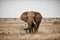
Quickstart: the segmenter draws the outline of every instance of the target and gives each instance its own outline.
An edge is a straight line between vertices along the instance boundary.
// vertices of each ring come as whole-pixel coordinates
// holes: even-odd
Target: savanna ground
[[[25,33],[24,28],[27,27],[27,23],[26,23],[18,18],[0,18],[0,40],[60,40],[60,18],[43,18],[38,30],[38,32],[34,34],[29,34]]]

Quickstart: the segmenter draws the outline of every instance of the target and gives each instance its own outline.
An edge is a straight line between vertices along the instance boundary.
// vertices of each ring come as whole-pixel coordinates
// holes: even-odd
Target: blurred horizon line
[[[8,18],[7,19],[11,18],[16,19],[14,18],[20,19],[16,17],[4,17],[0,17],[0,19],[3,18],[6,19],[5,18]],[[60,17],[48,17],[51,18],[55,18],[60,19]],[[45,18],[44,16],[43,19]]]

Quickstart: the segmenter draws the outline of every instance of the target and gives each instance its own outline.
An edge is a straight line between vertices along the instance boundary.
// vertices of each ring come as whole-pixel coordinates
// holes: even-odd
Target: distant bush
[[[53,24],[60,24],[60,21],[54,21]]]

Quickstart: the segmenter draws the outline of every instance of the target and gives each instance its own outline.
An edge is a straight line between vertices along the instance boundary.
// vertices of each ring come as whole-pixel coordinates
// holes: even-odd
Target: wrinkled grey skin
[[[42,17],[40,13],[32,11],[28,12],[24,12],[21,16],[21,19],[26,22],[27,22],[28,26],[28,27],[24,29],[27,33],[29,30],[29,33],[36,33],[38,29],[40,22],[41,24]]]

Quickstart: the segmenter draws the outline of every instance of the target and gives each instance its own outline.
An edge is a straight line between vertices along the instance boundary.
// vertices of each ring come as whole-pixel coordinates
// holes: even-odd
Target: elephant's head
[[[28,25],[32,25],[32,23],[36,24],[35,23],[34,19],[35,21],[35,15],[33,11],[29,11],[31,12],[28,12],[27,17],[28,17],[27,21]]]
[[[31,11],[29,12],[25,12],[21,15],[21,19],[26,22],[27,22],[28,26],[29,27],[25,29],[29,30],[29,33],[31,31],[32,32],[34,28],[34,32],[35,31],[37,30],[42,18],[41,14],[38,12]],[[36,26],[35,27],[35,25],[36,25]]]

